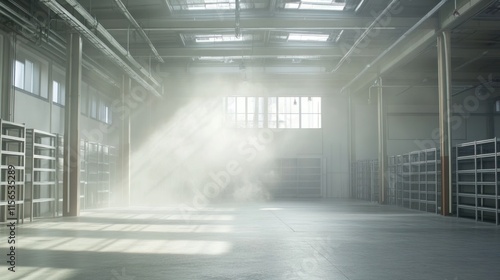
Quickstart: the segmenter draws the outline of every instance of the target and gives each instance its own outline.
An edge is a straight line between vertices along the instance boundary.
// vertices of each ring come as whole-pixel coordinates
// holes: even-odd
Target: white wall
[[[384,90],[387,102],[387,145],[388,155],[395,155],[439,146],[439,106],[438,94],[435,88],[417,88],[398,94],[402,89],[397,90],[389,88]],[[495,137],[499,132],[499,116],[492,118],[492,107],[498,93],[491,93],[488,99],[476,96],[474,90],[453,97],[452,102],[453,118],[451,126],[452,130],[452,145],[467,142]],[[377,158],[377,110],[376,105],[367,105],[368,94],[357,98],[354,107],[354,130],[355,156],[356,160],[373,159]],[[372,98],[372,103],[376,103],[376,98]]]

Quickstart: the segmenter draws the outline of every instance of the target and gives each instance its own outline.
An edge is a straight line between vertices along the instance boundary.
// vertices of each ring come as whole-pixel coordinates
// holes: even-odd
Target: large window
[[[301,97],[301,128],[321,128],[321,97]]]
[[[98,120],[105,123],[110,124],[111,122],[111,114],[110,107],[107,103],[102,100],[100,100],[99,103],[99,113]]]
[[[241,128],[264,128],[264,119],[265,115],[264,108],[264,97],[226,97],[226,120],[230,125],[235,126]]]
[[[28,92],[36,95],[40,95],[40,75],[41,75],[39,63],[30,60],[28,59],[20,58],[16,60],[14,65],[15,69],[14,85],[18,88]],[[43,96],[41,97],[47,98],[47,96]]]
[[[261,128],[265,127],[272,128],[297,129],[299,128],[308,129],[317,129],[321,128],[321,97],[226,97],[226,120],[230,125],[241,128]]]

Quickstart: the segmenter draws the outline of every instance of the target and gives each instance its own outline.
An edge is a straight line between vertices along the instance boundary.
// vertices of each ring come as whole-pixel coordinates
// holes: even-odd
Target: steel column
[[[356,198],[355,191],[356,183],[354,179],[352,174],[353,172],[353,164],[355,161],[355,153],[354,144],[353,142],[355,138],[353,126],[354,124],[353,116],[354,118],[353,111],[353,106],[352,97],[349,93],[348,95],[348,160],[348,164],[350,188],[350,197],[352,198]]]
[[[121,142],[120,148],[121,150],[121,183],[123,204],[126,206],[130,206],[130,142],[131,137],[130,133],[131,129],[130,127],[131,125],[130,112],[126,110],[122,114],[121,121],[122,119]],[[123,76],[122,97],[122,105],[127,107],[127,100],[129,100],[131,96],[131,80],[129,76],[125,75]]]
[[[14,102],[13,103],[14,94],[13,96],[14,80],[14,68],[13,68],[15,57],[15,53],[16,35],[12,33],[12,34],[3,37],[3,46],[2,73],[2,78],[1,111],[1,118],[9,121],[13,121],[13,108]]]
[[[63,216],[78,216],[80,212],[80,136],[79,132],[80,128],[80,90],[82,67],[82,42],[81,35],[70,32],[67,38],[67,56],[66,95],[65,118],[64,149],[64,159],[63,198]]]
[[[378,82],[378,154],[379,168],[378,172],[379,176],[379,203],[384,205],[385,201],[385,191],[387,184],[386,172],[387,168],[387,140],[386,117],[386,105],[384,100],[382,79],[383,78],[379,77]]]
[[[451,104],[451,59],[450,35],[449,31],[444,31],[437,37],[438,57],[438,76],[439,98],[439,118],[440,140],[441,166],[441,214],[446,216],[452,213],[451,204],[451,157],[451,135],[450,126],[451,112],[450,108]]]

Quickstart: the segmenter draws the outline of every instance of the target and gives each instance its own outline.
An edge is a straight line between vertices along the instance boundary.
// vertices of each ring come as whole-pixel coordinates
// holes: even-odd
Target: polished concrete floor
[[[170,279],[174,280],[193,279],[294,279],[389,280],[434,279],[439,280],[500,279],[500,227],[464,219],[450,218],[398,208],[356,201],[323,200],[319,201],[296,201],[243,204],[224,204],[194,211],[182,211],[175,207],[159,209],[113,209],[85,212],[81,217],[49,219],[24,224],[17,229],[16,273],[9,272],[6,267],[7,231],[2,226],[0,248],[1,254],[0,279],[44,280],[69,279],[104,279],[109,280]]]

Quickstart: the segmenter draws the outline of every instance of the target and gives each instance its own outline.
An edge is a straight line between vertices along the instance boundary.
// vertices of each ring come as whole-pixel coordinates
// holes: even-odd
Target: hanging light
[[[312,97],[308,97],[308,101],[312,101]]]
[[[294,101],[293,105],[297,105],[297,102],[295,98]]]

